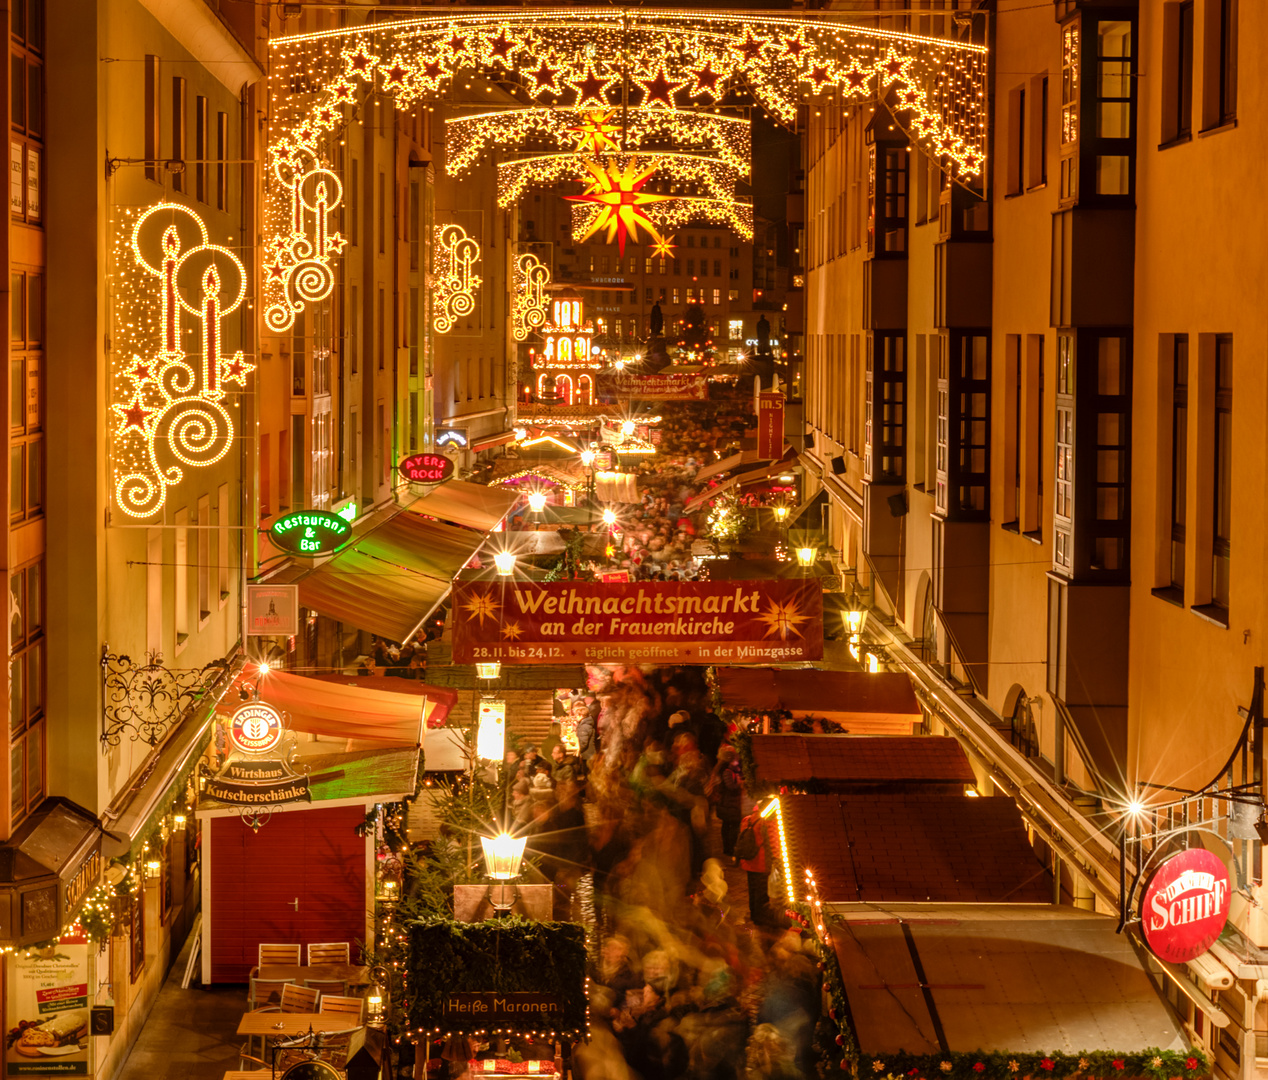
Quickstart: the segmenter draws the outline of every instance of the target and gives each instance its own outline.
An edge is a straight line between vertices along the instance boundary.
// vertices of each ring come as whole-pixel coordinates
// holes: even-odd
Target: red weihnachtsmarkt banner
[[[644,400],[675,401],[706,400],[708,395],[708,377],[702,374],[681,375],[671,374],[639,375],[616,373],[600,389],[621,396],[628,396]]]
[[[630,583],[554,582],[476,582],[455,584],[453,591],[454,632],[452,661],[460,663],[496,662],[526,664],[546,662],[640,664],[769,664],[821,659],[823,654],[822,590],[816,579],[735,582],[634,582]]]

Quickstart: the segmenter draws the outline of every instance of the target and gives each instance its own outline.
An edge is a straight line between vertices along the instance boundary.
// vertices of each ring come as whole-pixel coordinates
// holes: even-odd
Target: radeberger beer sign
[[[1184,963],[1206,952],[1223,930],[1228,914],[1230,899],[1230,879],[1223,859],[1204,849],[1189,849],[1165,861],[1148,881],[1141,903],[1142,930],[1149,949],[1160,959],[1174,963]]]

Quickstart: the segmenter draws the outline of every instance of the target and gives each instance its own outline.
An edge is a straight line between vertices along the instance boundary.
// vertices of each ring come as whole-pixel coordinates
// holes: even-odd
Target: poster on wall
[[[13,955],[8,962],[9,974],[5,1006],[6,1020],[5,1076],[85,1076],[92,1072],[89,1030],[89,944],[83,935],[65,935],[51,946]]]

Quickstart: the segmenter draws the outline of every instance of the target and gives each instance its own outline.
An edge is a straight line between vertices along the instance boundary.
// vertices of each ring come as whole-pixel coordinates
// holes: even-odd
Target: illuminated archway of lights
[[[545,326],[548,316],[549,298],[546,290],[551,280],[550,269],[535,254],[528,252],[517,256],[515,260],[512,299],[512,333],[515,340],[521,342],[527,339],[530,333]]]
[[[474,313],[476,296],[483,279],[474,273],[474,267],[481,255],[479,243],[468,235],[459,225],[451,224],[437,227],[435,231],[435,247],[436,278],[433,287],[433,327],[437,333],[445,334],[451,330],[459,317],[465,317]]]
[[[141,211],[125,211],[119,222],[114,251],[114,282],[112,294],[112,334],[115,359],[112,375],[112,478],[117,508],[133,518],[150,518],[164,508],[169,488],[182,480],[186,468],[205,468],[218,462],[233,446],[234,424],[226,400],[229,383],[244,389],[247,375],[255,369],[240,350],[224,356],[222,338],[224,319],[239,308],[246,294],[247,277],[243,264],[232,250],[212,243],[202,217],[184,205],[162,202]],[[197,352],[185,353],[182,330],[189,319],[197,330]]]
[[[624,130],[618,109],[559,107],[531,107],[447,118],[446,123],[446,170],[449,175],[460,176],[488,150],[526,147],[537,142],[550,145],[559,152],[577,150],[591,155],[623,149],[630,151],[699,147],[748,178],[751,159],[751,122],[749,117],[679,109],[633,107],[626,111]],[[598,145],[592,131],[603,128],[616,145]],[[624,147],[618,142],[624,134]]]
[[[276,39],[271,44],[272,133],[269,164],[283,181],[268,191],[265,251],[285,256],[265,282],[266,323],[275,330],[288,325],[328,278],[317,266],[298,266],[311,260],[328,271],[341,240],[319,234],[321,173],[334,156],[335,133],[369,92],[384,93],[401,106],[442,97],[461,73],[481,72],[537,104],[603,108],[614,103],[627,74],[635,106],[671,113],[685,104],[709,108],[744,93],[776,120],[792,126],[803,102],[840,104],[884,98],[902,127],[953,175],[967,180],[982,175],[986,154],[986,47],[852,24],[845,13],[819,12],[806,16],[753,12],[581,7],[433,15]],[[675,199],[675,215],[656,224],[661,230],[700,218],[703,206],[690,210]],[[337,193],[326,182],[324,211],[334,208]]]

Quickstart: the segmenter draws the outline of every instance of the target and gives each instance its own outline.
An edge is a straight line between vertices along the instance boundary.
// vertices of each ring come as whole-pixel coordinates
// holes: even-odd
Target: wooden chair
[[[301,954],[302,945],[297,944],[263,944],[258,945],[258,954],[257,965],[249,974],[253,978],[259,975],[260,968],[266,965],[277,965],[298,966],[302,965]]]
[[[308,965],[326,965],[341,964],[346,965],[350,964],[349,945],[346,941],[335,943],[317,943],[308,945]]]
[[[305,979],[303,985],[320,991],[324,1002],[327,995],[334,995],[338,996],[347,994],[347,982],[340,980],[314,979]]]
[[[278,981],[254,978],[250,979],[250,989],[247,1009],[253,1011],[267,1005],[276,1005],[280,1003],[281,996],[285,987],[290,984],[289,980]]]
[[[316,1013],[322,995],[319,990],[300,986],[294,983],[287,983],[281,994],[280,1011],[287,1013]]]
[[[320,1013],[346,1015],[351,1018],[355,1018],[355,1022],[359,1027],[363,1022],[365,1003],[364,999],[359,997],[328,995],[323,994],[320,1006]]]

